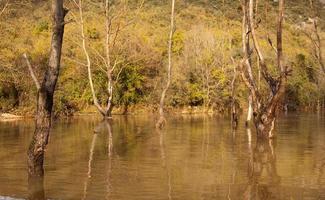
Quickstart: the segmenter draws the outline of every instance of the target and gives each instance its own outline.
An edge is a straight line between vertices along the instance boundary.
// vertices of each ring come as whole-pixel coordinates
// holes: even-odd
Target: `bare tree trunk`
[[[109,0],[106,0],[105,4],[105,8],[106,26],[106,55],[107,75],[107,94],[108,96],[106,110],[106,117],[111,117],[111,113],[113,106],[112,102],[113,96],[113,81],[112,74],[114,69],[112,68],[111,63],[110,44],[111,24],[110,11],[110,5]]]
[[[320,67],[320,72],[321,70],[324,74],[325,72],[325,65],[324,63],[322,50],[323,50],[322,44],[322,40],[321,40],[319,32],[318,23],[317,19],[314,19],[313,21],[314,31],[316,38],[317,43],[316,43],[315,47],[317,50],[317,54],[316,54]]]
[[[107,33],[106,34],[106,57],[107,75],[108,80],[107,89],[108,99],[106,108],[105,108],[100,104],[96,95],[96,94],[93,82],[91,67],[91,62],[87,47],[86,40],[86,38],[84,28],[83,7],[83,1],[79,0],[79,3],[76,3],[79,10],[80,24],[82,40],[82,48],[86,58],[87,63],[86,63],[88,74],[88,78],[94,104],[97,109],[104,118],[110,118],[111,116],[111,112],[113,107],[112,102],[113,85],[112,82],[112,74],[113,68],[111,67],[110,56],[110,48],[109,44],[110,40],[110,27],[109,8],[109,4],[108,0],[107,0],[105,4],[106,28]]]
[[[252,101],[252,97],[253,96],[249,95],[248,102],[248,107],[247,118],[245,124],[246,127],[248,127],[251,121],[253,113]]]
[[[102,108],[98,101],[95,91],[93,83],[91,68],[91,62],[89,54],[87,48],[86,41],[86,37],[84,32],[84,28],[83,11],[83,4],[82,0],[79,0],[78,8],[79,8],[80,22],[82,41],[82,48],[84,53],[86,57],[87,63],[88,77],[91,91],[94,104],[100,113],[104,116],[105,116],[105,112]]]
[[[175,4],[175,0],[172,0],[171,16],[170,31],[168,45],[168,61],[167,82],[165,87],[162,92],[159,107],[159,113],[160,117],[156,124],[157,129],[158,128],[162,128],[164,125],[166,121],[164,114],[164,105],[165,97],[170,85],[171,81],[171,77],[172,59],[172,47],[174,31],[174,18]]]
[[[252,99],[253,113],[253,117],[258,136],[265,138],[269,138],[274,137],[273,129],[276,117],[276,112],[285,92],[287,76],[289,72],[283,63],[282,42],[282,32],[284,8],[284,0],[279,0],[278,24],[277,27],[277,46],[276,50],[277,56],[277,64],[280,75],[276,79],[271,76],[268,70],[263,54],[259,45],[255,30],[254,17],[254,0],[243,0],[242,5],[244,14],[243,19],[243,47],[245,56],[240,65],[242,78],[248,88],[249,88]],[[252,71],[252,65],[249,61],[251,54],[247,45],[249,37],[251,35],[253,42],[255,51],[258,56],[260,63],[262,75],[268,84],[271,90],[270,97],[265,101],[263,101],[251,71]]]
[[[64,21],[65,15],[67,14],[67,10],[63,6],[63,0],[52,0],[53,14],[53,18],[52,37],[49,61],[42,83],[38,88],[37,103],[37,110],[35,120],[35,131],[31,142],[28,151],[28,169],[29,175],[34,176],[43,176],[44,172],[43,166],[45,149],[48,142],[51,124],[51,119],[53,103],[53,97],[55,90],[55,88],[59,74],[61,56],[61,52],[63,40],[65,22]]]
[[[231,101],[232,99],[231,106],[231,116],[232,128],[236,129],[238,125],[238,115],[236,107],[235,90],[235,85],[237,77],[237,67],[234,62],[234,67],[233,71],[234,73],[233,78],[231,84]]]

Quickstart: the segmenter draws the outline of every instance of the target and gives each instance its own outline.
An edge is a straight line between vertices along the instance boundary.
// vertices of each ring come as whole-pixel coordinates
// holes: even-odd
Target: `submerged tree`
[[[273,131],[277,110],[285,93],[286,88],[287,78],[289,71],[287,65],[286,67],[283,60],[282,39],[282,35],[284,12],[284,0],[279,0],[278,18],[277,25],[277,44],[274,48],[276,55],[276,59],[278,75],[275,79],[270,73],[259,43],[256,33],[256,25],[254,15],[254,0],[242,0],[243,18],[243,24],[242,37],[244,57],[240,64],[241,74],[243,80],[249,90],[252,97],[253,117],[258,136],[266,138],[270,138],[274,137]],[[261,72],[270,89],[270,94],[268,98],[264,99],[261,94],[261,91],[258,87],[252,72],[252,62],[250,62],[253,52],[254,52],[258,55]],[[249,40],[252,39],[254,50],[251,52]],[[272,42],[270,42],[271,46]]]
[[[117,58],[113,59],[112,53],[112,49],[115,47],[117,38],[122,28],[131,23],[127,22],[123,27],[122,19],[119,19],[126,14],[125,7],[124,3],[120,3],[121,10],[116,9],[118,5],[112,3],[112,1],[106,0],[104,1],[105,25],[105,36],[104,47],[105,55],[93,48],[90,48],[95,51],[95,56],[101,60],[106,69],[102,69],[106,75],[107,82],[106,91],[106,95],[107,97],[104,104],[100,102],[97,96],[94,85],[92,69],[93,63],[92,63],[89,51],[90,47],[87,43],[87,39],[85,31],[84,8],[82,0],[76,1],[77,0],[72,0],[75,4],[79,10],[79,22],[81,31],[82,43],[82,49],[84,54],[86,58],[86,63],[88,74],[88,79],[91,91],[93,102],[95,106],[101,115],[105,118],[111,118],[112,111],[113,107],[114,86],[117,82],[120,74],[123,69],[123,66],[114,76],[117,66],[120,62]],[[141,2],[140,8],[143,4],[142,0]]]
[[[231,118],[232,128],[236,129],[238,125],[238,112],[236,106],[235,90],[236,80],[238,75],[237,66],[233,58],[231,58],[233,61],[234,65],[233,74],[233,78],[231,82]]]
[[[65,22],[64,19],[68,11],[63,6],[63,0],[52,0],[52,23],[53,21],[52,30],[52,36],[49,59],[44,76],[43,80],[40,84],[34,73],[31,65],[27,58],[27,54],[24,54],[29,69],[32,77],[35,83],[37,90],[37,109],[35,119],[35,131],[31,142],[28,151],[28,171],[30,176],[43,176],[44,172],[43,166],[45,149],[48,143],[50,130],[51,126],[51,122],[53,102],[53,98],[57,81],[59,76],[60,65],[64,31]]]
[[[168,90],[171,83],[171,79],[172,61],[172,48],[174,31],[174,18],[175,4],[175,0],[172,0],[171,15],[170,29],[168,45],[168,62],[167,75],[167,79],[165,87],[163,89],[160,100],[159,109],[159,115],[160,115],[159,119],[156,124],[157,129],[158,128],[162,128],[164,125],[166,121],[164,114],[164,105],[166,94]]]
[[[112,82],[112,72],[113,68],[111,66],[110,57],[109,38],[110,40],[109,30],[106,30],[107,32],[106,40],[105,44],[106,48],[106,58],[102,57],[104,60],[106,65],[107,71],[106,70],[108,80],[107,87],[107,104],[105,107],[100,104],[96,95],[95,89],[94,86],[92,73],[91,66],[91,61],[86,42],[85,28],[84,25],[83,2],[84,1],[80,0],[78,2],[74,1],[79,10],[80,23],[82,42],[82,47],[84,54],[86,58],[86,63],[88,74],[88,78],[91,91],[92,95],[93,102],[95,106],[100,113],[104,118],[111,117],[112,103],[112,89],[113,91]],[[105,14],[106,20],[109,20],[109,13],[110,5],[108,0],[106,0],[105,3]],[[109,29],[109,21],[106,21],[105,28]]]

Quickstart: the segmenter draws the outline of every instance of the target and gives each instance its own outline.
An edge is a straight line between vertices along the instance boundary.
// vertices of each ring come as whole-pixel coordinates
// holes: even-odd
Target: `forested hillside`
[[[173,39],[173,59],[172,82],[167,96],[166,103],[168,109],[203,108],[210,111],[225,112],[229,110],[232,98],[231,85],[234,74],[235,61],[241,58],[242,52],[242,12],[240,1],[228,0],[176,0],[175,9],[175,27]],[[157,109],[162,88],[165,82],[167,59],[167,47],[170,22],[170,0],[115,0],[110,10],[110,64],[112,68],[112,80],[114,112],[126,113]],[[22,54],[26,53],[37,77],[41,78],[48,58],[51,33],[51,3],[47,1],[10,0],[5,8],[7,1],[1,0],[0,36],[0,111],[26,114],[34,112],[37,92]],[[93,102],[87,71],[87,60],[83,50],[83,40],[89,54],[95,92],[100,105],[107,102],[107,77],[105,53],[106,35],[104,1],[96,0],[83,1],[83,23],[85,37],[82,36],[78,5],[72,0],[65,3],[69,11],[66,20],[62,60],[62,66],[55,96],[55,115],[67,115],[84,111],[94,111]],[[317,16],[318,34],[323,45],[320,49],[325,53],[325,13],[324,5],[315,1],[313,11],[308,0],[287,0],[284,23],[283,42],[284,59],[292,70],[288,83],[284,104],[289,110],[315,110],[318,105],[325,106],[325,88],[324,73],[322,73],[315,43],[315,34],[310,19]],[[267,61],[271,67],[271,72],[276,70],[272,58],[275,53],[270,41],[276,42],[277,0],[260,0],[256,7],[258,23],[256,29]],[[237,78],[235,85],[235,101],[239,108],[247,110],[248,91],[241,79]],[[267,87],[263,79],[257,83],[261,89]],[[259,78],[259,70],[255,69],[254,74]],[[257,57],[252,57],[253,62],[257,62]]]

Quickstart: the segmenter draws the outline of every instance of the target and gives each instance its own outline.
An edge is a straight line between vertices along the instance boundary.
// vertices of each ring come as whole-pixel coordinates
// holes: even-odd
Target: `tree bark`
[[[115,66],[112,67],[111,64],[111,55],[110,50],[111,52],[110,46],[111,46],[110,42],[111,34],[111,20],[112,20],[110,16],[110,5],[109,0],[106,0],[105,3],[105,7],[106,27],[106,54],[107,80],[107,94],[108,96],[106,110],[106,114],[105,118],[110,117],[111,117],[111,113],[113,106],[112,100],[113,98],[113,77],[112,79],[113,71]],[[116,34],[118,34],[118,30],[117,29]]]
[[[248,102],[248,107],[247,118],[245,123],[246,127],[248,127],[250,122],[251,122],[251,121],[253,114],[252,101],[252,97],[253,96],[249,95]]]
[[[252,99],[253,113],[253,117],[258,136],[265,138],[271,138],[275,136],[273,132],[277,109],[285,93],[288,71],[283,62],[282,35],[284,8],[284,0],[279,0],[278,22],[277,29],[277,46],[276,50],[277,56],[277,64],[280,75],[275,80],[269,73],[263,54],[259,45],[255,30],[254,17],[254,0],[242,0],[243,14],[243,48],[245,56],[240,65],[242,78],[247,87],[249,88]],[[247,45],[250,35],[252,38],[255,51],[258,56],[262,74],[269,86],[271,91],[269,99],[263,101],[258,87],[256,87],[256,82],[251,71],[252,71],[252,65],[249,61],[251,54],[249,51],[249,44],[247,48]]]
[[[175,0],[172,0],[171,17],[170,27],[170,31],[168,45],[168,60],[167,77],[167,81],[166,85],[163,90],[161,96],[159,107],[159,113],[160,117],[156,124],[157,129],[158,128],[162,128],[164,125],[166,121],[164,114],[164,105],[165,97],[170,85],[171,81],[171,77],[172,59],[172,47],[174,31],[174,18],[175,4]]]
[[[57,81],[59,74],[60,65],[64,31],[64,19],[67,11],[63,6],[63,0],[53,0],[52,6],[53,12],[52,21],[53,19],[52,36],[50,54],[48,65],[41,85],[38,90],[37,101],[37,110],[35,120],[35,131],[31,142],[28,151],[28,171],[31,176],[43,176],[44,172],[43,166],[45,149],[48,142],[51,124],[51,119],[53,103],[53,98]]]
[[[79,3],[76,3],[79,10],[80,24],[81,33],[82,39],[82,47],[84,54],[86,58],[86,62],[89,83],[92,95],[93,102],[95,106],[101,115],[105,118],[112,118],[113,101],[112,103],[113,95],[113,71],[117,63],[112,66],[111,61],[110,45],[111,31],[111,26],[112,18],[109,13],[110,11],[110,4],[108,0],[105,1],[105,16],[106,20],[105,25],[106,36],[105,41],[105,49],[106,53],[105,57],[99,56],[105,60],[106,69],[107,83],[107,101],[106,106],[102,106],[98,100],[94,86],[91,67],[92,65],[87,46],[86,42],[86,37],[84,29],[83,6],[83,1],[79,0]],[[119,27],[115,34],[113,44],[119,31]]]
[[[238,115],[236,107],[235,90],[235,85],[237,77],[237,67],[234,62],[234,67],[233,71],[234,73],[233,78],[231,84],[231,116],[232,128],[236,129],[238,125]]]

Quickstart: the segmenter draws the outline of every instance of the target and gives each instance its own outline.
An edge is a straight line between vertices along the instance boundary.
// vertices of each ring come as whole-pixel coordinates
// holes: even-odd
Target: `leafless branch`
[[[62,58],[65,59],[75,63],[79,65],[86,66],[88,65],[78,60],[70,58],[71,57],[65,56]]]
[[[270,37],[269,36],[268,34],[267,36],[267,40],[270,45],[276,54],[278,53],[276,47],[274,46],[272,41]]]
[[[5,5],[1,11],[0,12],[0,16],[1,16],[9,5],[9,0],[7,0],[6,4]]]
[[[40,90],[41,86],[40,88],[40,84],[36,76],[30,63],[26,53],[24,53],[23,56],[25,58],[30,74],[34,82],[37,89],[38,90]]]

